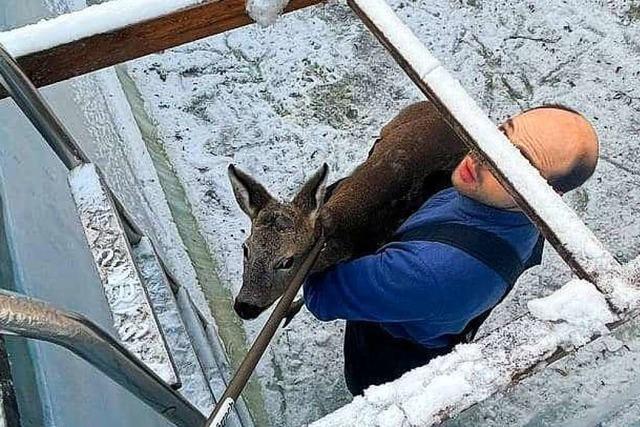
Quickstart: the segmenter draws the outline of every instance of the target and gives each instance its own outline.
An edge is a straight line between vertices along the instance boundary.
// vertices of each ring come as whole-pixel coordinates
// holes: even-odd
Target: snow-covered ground
[[[255,175],[276,194],[287,198],[324,160],[330,164],[334,180],[349,172],[366,154],[382,125],[404,106],[423,97],[343,3],[332,3],[285,16],[266,30],[254,25],[129,63],[128,68],[147,103],[147,110],[157,123],[162,143],[183,185],[211,251],[220,259],[222,280],[236,293],[241,283],[241,243],[250,224],[235,204],[226,176],[226,165],[232,161]],[[584,188],[564,197],[621,261],[629,261],[640,253],[640,226],[636,220],[640,204],[638,146],[640,99],[637,83],[640,72],[640,8],[633,2],[576,1],[438,1],[390,1],[401,17],[453,73],[497,123],[520,109],[546,102],[560,102],[581,110],[593,121],[601,136],[602,160],[594,177]],[[273,425],[300,425],[319,418],[350,400],[342,380],[341,322],[320,324],[305,312],[276,338],[259,371]],[[549,294],[570,277],[569,271],[549,249],[542,267],[525,276],[505,305],[490,320],[486,329],[493,329],[526,311],[527,300]],[[254,336],[264,318],[245,324],[250,337]]]

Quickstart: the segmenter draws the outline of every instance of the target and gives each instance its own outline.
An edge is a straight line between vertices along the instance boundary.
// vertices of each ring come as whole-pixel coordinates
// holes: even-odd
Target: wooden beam
[[[369,29],[389,51],[395,60],[439,111],[445,120],[468,146],[478,152],[488,163],[493,173],[565,261],[580,278],[591,281],[604,293],[612,292],[610,277],[620,275],[621,267],[613,257],[577,215],[546,182],[539,173],[519,152],[474,101],[455,78],[451,76],[425,46],[397,16],[384,0],[347,0],[350,6]]]
[[[18,63],[37,87],[42,87],[157,52],[204,38],[250,24],[254,22],[245,12],[245,0],[222,0],[218,1],[208,1],[162,16],[105,33],[93,35],[73,42],[17,58]],[[284,12],[289,12],[323,2],[323,0],[291,0]],[[8,96],[4,90],[0,88],[0,99]]]

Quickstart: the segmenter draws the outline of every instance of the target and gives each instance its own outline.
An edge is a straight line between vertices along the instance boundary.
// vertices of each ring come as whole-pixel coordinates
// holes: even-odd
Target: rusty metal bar
[[[239,396],[280,325],[307,275],[314,265],[325,242],[324,236],[321,235],[317,240],[298,269],[273,311],[238,368],[223,394],[206,423],[205,427],[213,426],[218,427],[224,426],[226,420]]]

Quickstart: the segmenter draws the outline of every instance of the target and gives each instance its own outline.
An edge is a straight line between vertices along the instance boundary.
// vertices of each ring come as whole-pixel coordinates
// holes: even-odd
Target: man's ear
[[[329,169],[327,164],[325,162],[304,185],[294,199],[293,204],[304,212],[315,218],[316,218],[324,202],[326,187],[326,183],[328,176]]]
[[[259,211],[265,207],[273,198],[261,184],[247,174],[231,164],[228,169],[228,173],[229,177],[235,197],[241,209],[252,219],[257,215]]]

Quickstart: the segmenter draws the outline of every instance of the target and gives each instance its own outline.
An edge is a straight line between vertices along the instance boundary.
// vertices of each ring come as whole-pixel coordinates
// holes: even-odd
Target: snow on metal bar
[[[122,225],[119,219],[114,206],[103,185],[94,165],[84,164],[72,170],[69,175],[69,182],[85,234],[99,274],[112,315],[115,329],[123,345],[158,375],[162,379],[169,384],[178,384],[179,380],[168,352],[167,347],[139,275]]]
[[[290,0],[246,0],[246,11],[258,24],[264,27],[272,25],[283,12]]]
[[[394,57],[420,88],[435,104],[444,117],[467,143],[475,147],[491,164],[497,176],[514,196],[522,208],[538,226],[558,252],[581,278],[592,280],[603,292],[610,292],[608,276],[619,274],[620,266],[597,238],[584,224],[577,215],[546,182],[539,173],[519,152],[473,100],[455,78],[437,62],[428,50],[383,0],[348,0],[350,4],[367,25],[391,52]]]
[[[0,41],[14,57],[18,57],[45,50],[98,34],[104,33],[169,14],[204,1],[203,0],[112,0],[101,4],[91,6],[75,12],[70,13],[5,32],[0,34]]]
[[[599,336],[608,333],[607,325],[618,319],[610,309],[603,295],[590,283],[582,280],[573,280],[551,295],[529,303],[529,314],[491,333],[477,343],[458,345],[451,354],[434,359],[427,365],[409,372],[396,381],[378,386],[372,386],[346,406],[313,423],[310,427],[373,426],[428,426],[454,416],[470,406],[483,400],[530,373],[540,364],[561,350],[568,350],[582,346]]]

